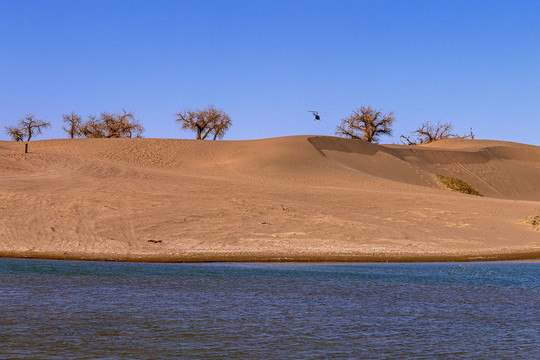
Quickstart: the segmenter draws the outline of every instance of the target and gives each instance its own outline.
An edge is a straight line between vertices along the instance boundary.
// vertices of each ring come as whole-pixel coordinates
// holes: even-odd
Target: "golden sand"
[[[0,256],[135,261],[413,261],[484,260],[540,258],[540,233],[520,220],[540,215],[540,147],[507,142],[451,139],[421,146],[380,145],[332,137],[296,136],[248,141],[206,141],[159,139],[87,139],[31,141],[28,154],[24,154],[24,144],[0,141]],[[486,197],[479,197],[452,192],[438,182],[436,174],[453,176],[465,181]]]

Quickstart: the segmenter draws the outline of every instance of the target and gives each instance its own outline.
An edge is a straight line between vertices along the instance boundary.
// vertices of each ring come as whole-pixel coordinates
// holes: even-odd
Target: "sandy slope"
[[[209,141],[150,139],[90,139],[31,141],[29,154],[24,154],[22,143],[0,142],[0,256],[163,261],[240,260],[363,260],[446,260],[540,258],[540,232],[517,221],[530,216],[540,215],[540,147],[495,141],[447,140],[423,146],[378,145],[332,137],[297,136],[249,141]],[[451,192],[437,182],[435,174],[453,175],[466,181],[486,196],[482,198]]]

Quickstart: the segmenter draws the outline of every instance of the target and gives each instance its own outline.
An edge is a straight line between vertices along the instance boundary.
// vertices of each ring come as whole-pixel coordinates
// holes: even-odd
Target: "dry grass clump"
[[[519,223],[528,225],[532,225],[533,229],[537,230],[535,231],[540,231],[540,216],[531,216],[533,217],[529,217],[520,221],[519,222]]]
[[[451,190],[460,192],[466,194],[474,195],[479,196],[484,196],[473,188],[467,183],[457,178],[450,176],[441,175],[437,175],[438,179]]]

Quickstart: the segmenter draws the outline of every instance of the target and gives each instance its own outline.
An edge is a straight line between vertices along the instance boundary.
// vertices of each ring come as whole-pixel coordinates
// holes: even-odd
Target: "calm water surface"
[[[540,359],[540,263],[398,264],[146,264],[0,259],[0,359],[162,359],[169,358],[206,359],[384,359],[407,358],[443,359],[463,358],[520,359]]]

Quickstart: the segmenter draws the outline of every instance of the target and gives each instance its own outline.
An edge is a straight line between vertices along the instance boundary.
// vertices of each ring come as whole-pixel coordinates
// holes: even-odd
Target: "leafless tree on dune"
[[[77,114],[74,112],[69,113],[71,114],[63,114],[63,121],[66,125],[67,126],[63,126],[63,130],[67,132],[71,139],[75,137],[80,135],[81,119],[81,117]]]
[[[30,141],[34,135],[35,136],[40,135],[44,129],[50,128],[51,124],[48,122],[38,119],[36,119],[34,114],[27,114],[24,119],[19,120],[16,126],[9,126],[5,128],[7,134],[11,137],[13,141]],[[26,140],[23,139],[26,137]]]
[[[368,107],[362,106],[352,111],[354,112],[348,117],[341,120],[341,125],[338,126],[336,130],[336,135],[354,139],[359,139],[369,142],[378,143],[379,136],[384,135],[391,135],[392,131],[391,127],[395,120],[393,113],[383,114],[381,110],[376,110],[369,106]]]
[[[104,112],[100,114],[99,118],[90,115],[87,121],[81,124],[79,128],[79,132],[81,136],[89,138],[130,138],[134,137],[141,138],[144,128],[137,119],[136,121],[133,113],[123,110],[123,113],[111,114],[113,113]]]
[[[452,132],[453,124],[451,123],[441,123],[440,121],[434,124],[428,121],[421,124],[416,130],[412,132],[410,136],[401,135],[400,138],[402,143],[406,145],[417,145],[429,143],[439,140],[451,138],[474,139],[474,135],[471,128],[470,134],[468,135],[460,136]]]
[[[228,114],[222,110],[218,109],[213,106],[209,106],[208,108],[201,110],[185,110],[176,114],[176,122],[180,123],[182,129],[194,131],[196,134],[196,140],[204,140],[209,136],[213,136],[213,140],[224,137],[225,134],[232,124],[232,122]]]

